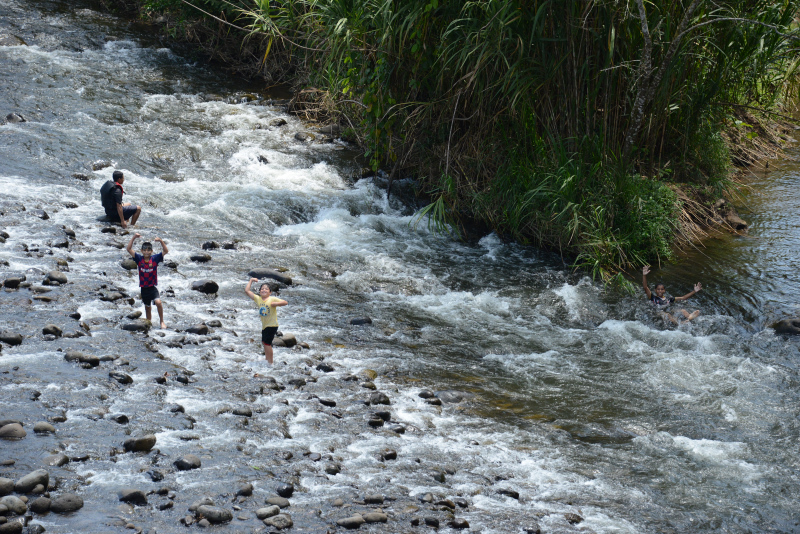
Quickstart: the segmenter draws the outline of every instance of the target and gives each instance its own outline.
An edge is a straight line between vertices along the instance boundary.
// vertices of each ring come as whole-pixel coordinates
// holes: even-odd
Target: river
[[[342,142],[297,141],[294,134],[314,131],[246,83],[163,47],[148,29],[94,9],[91,3],[36,0],[5,0],[0,7],[0,114],[21,113],[28,122],[0,125],[0,229],[10,234],[0,246],[0,279],[24,275],[36,287],[61,259],[70,282],[45,293],[53,302],[36,300],[31,288],[0,290],[0,330],[22,333],[24,343],[0,351],[0,418],[24,421],[28,436],[20,441],[0,441],[0,476],[15,480],[42,466],[43,457],[60,452],[73,459],[62,466],[49,466],[52,497],[69,490],[84,498],[84,508],[71,514],[32,514],[51,533],[119,531],[126,525],[150,532],[183,532],[189,505],[204,495],[234,512],[223,532],[254,532],[264,527],[254,514],[283,482],[295,486],[289,509],[295,532],[327,532],[339,519],[381,508],[389,523],[364,524],[362,532],[419,532],[426,518],[438,520],[446,533],[453,518],[466,519],[472,532],[798,532],[800,405],[797,340],[775,335],[768,323],[797,311],[800,222],[798,149],[753,175],[740,203],[751,228],[744,236],[720,235],[649,276],[665,282],[669,294],[683,295],[699,280],[705,289],[686,304],[703,312],[696,321],[676,327],[664,324],[639,293],[625,296],[570,270],[554,255],[504,242],[493,234],[467,244],[430,233],[408,207],[371,178],[362,179],[352,149]],[[137,277],[120,266],[129,235],[103,233],[98,190],[116,168],[125,171],[125,198],[144,207],[137,229],[146,238],[163,237],[176,268],[161,266],[158,274],[168,328],[143,334],[120,330],[140,304]],[[258,313],[243,292],[250,268],[277,268],[294,281],[278,295],[290,303],[279,311],[281,330],[310,345],[307,350],[276,348],[274,368],[267,369],[258,343]],[[157,452],[124,453],[124,439],[155,433]],[[70,349],[109,358],[90,370],[63,358]],[[130,487],[150,492],[146,506],[120,503],[117,492]],[[51,322],[68,334],[83,331],[73,312],[90,328],[88,336],[47,338],[41,328]],[[190,452],[203,460],[200,470],[178,471],[171,462]],[[215,297],[190,290],[192,281],[214,279],[221,287]],[[219,320],[210,337],[183,333],[188,326]],[[208,240],[233,247],[208,250],[210,262],[191,261]],[[113,289],[137,298],[135,304],[98,298]],[[388,395],[391,405],[367,406],[373,388]],[[54,421],[55,434],[34,434],[36,421]],[[385,426],[369,426],[375,411],[391,412]],[[236,497],[237,486],[250,482],[255,488],[251,497]],[[121,370],[134,380],[126,386],[108,378]],[[445,401],[440,407],[419,395],[435,391]],[[247,405],[253,416],[233,415],[232,410]],[[382,505],[363,501],[366,495],[382,495]],[[76,232],[63,249],[64,226]],[[351,319],[367,316],[370,325],[351,325]],[[92,170],[99,159],[113,165]]]

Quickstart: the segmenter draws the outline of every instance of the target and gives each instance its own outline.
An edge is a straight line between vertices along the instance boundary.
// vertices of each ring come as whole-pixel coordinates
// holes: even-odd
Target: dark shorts
[[[276,333],[279,327],[267,327],[262,330],[262,342],[263,344],[271,346]]]
[[[150,307],[152,301],[159,299],[160,295],[158,289],[154,286],[149,287],[141,287],[141,297],[143,302],[146,307]]]
[[[132,217],[136,212],[139,208],[135,205],[128,206],[123,206],[122,210],[123,212],[123,216],[126,221]],[[113,222],[119,222],[119,218],[118,214],[116,210],[112,212],[107,211],[106,214],[109,220]]]

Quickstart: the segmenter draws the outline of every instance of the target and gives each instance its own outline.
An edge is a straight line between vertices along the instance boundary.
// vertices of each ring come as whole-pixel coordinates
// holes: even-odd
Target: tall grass
[[[678,198],[667,184],[686,182],[721,193],[728,186],[729,156],[719,134],[730,121],[735,105],[766,109],[782,100],[796,100],[797,34],[793,26],[800,0],[492,0],[150,0],[151,6],[191,13],[191,4],[245,29],[247,39],[258,44],[266,77],[279,75],[300,86],[309,85],[326,92],[335,106],[335,120],[358,131],[371,165],[389,170],[391,174],[414,173],[434,201],[426,213],[435,228],[455,227],[464,219],[478,219],[519,240],[559,250],[601,274],[633,264],[669,257],[674,236],[680,232]]]

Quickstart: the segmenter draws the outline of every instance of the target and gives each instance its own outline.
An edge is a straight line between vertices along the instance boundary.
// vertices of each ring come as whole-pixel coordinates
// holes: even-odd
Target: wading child
[[[260,286],[258,296],[251,291],[251,285],[259,280],[256,278],[251,278],[246,285],[245,292],[255,303],[259,309],[259,313],[262,324],[262,345],[267,362],[271,365],[273,364],[273,352],[272,343],[275,335],[278,329],[277,314],[277,307],[286,306],[288,302],[279,298],[271,296],[271,291],[269,285],[265,283]]]
[[[166,325],[164,321],[163,308],[159,293],[157,287],[157,265],[163,261],[163,256],[169,252],[165,242],[160,238],[157,237],[153,240],[160,243],[163,252],[157,254],[153,254],[153,248],[151,242],[142,242],[141,253],[134,253],[133,248],[134,241],[142,236],[137,232],[131,239],[126,249],[128,253],[132,256],[138,267],[139,277],[139,283],[141,290],[141,298],[145,307],[146,319],[152,321],[151,303],[155,303],[158,311],[160,322],[160,328],[165,329]]]
[[[666,309],[675,302],[684,301],[696,294],[702,289],[701,283],[696,283],[692,292],[680,297],[665,297],[665,287],[663,283],[657,283],[653,292],[649,289],[646,277],[650,270],[650,266],[644,266],[642,271],[643,275],[643,286],[647,297],[652,304],[665,316],[664,318],[672,321],[673,323],[678,324],[678,320],[672,315],[664,311]],[[684,308],[677,311],[684,316],[687,322],[695,318],[700,314],[700,310],[696,310],[690,314]]]

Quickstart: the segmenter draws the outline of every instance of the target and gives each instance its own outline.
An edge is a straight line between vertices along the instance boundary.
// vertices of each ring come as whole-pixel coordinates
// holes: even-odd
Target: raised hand
[[[141,237],[141,234],[137,233],[135,233],[133,237],[133,239],[137,239]]]
[[[703,289],[702,288],[701,282],[700,284],[699,282],[694,285],[694,292],[696,293]]]
[[[650,267],[651,266],[647,265],[642,268],[643,277],[649,274],[650,272]]]
[[[258,281],[258,279],[256,278],[250,278],[249,283],[251,284]]]

